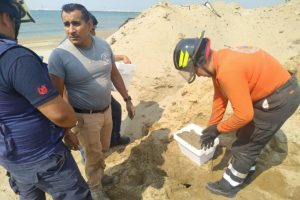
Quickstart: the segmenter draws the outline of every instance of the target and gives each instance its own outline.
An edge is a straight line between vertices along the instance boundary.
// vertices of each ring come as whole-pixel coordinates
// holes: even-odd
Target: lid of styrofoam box
[[[195,124],[191,123],[187,125],[186,126],[179,130],[174,133],[174,139],[183,146],[190,150],[191,151],[195,154],[199,156],[199,155],[211,153],[211,151],[214,151],[216,146],[219,144],[219,140],[217,137],[214,142],[214,146],[210,148],[205,150],[203,149],[198,149],[193,146],[186,141],[177,135],[185,131],[189,131],[194,130],[197,135],[198,133],[199,137],[199,143],[200,141],[200,137],[202,134],[203,128]]]

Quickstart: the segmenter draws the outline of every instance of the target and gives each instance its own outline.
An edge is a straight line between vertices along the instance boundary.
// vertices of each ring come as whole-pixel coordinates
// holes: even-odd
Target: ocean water
[[[19,39],[26,39],[43,38],[61,36],[65,35],[61,18],[61,13],[62,12],[58,11],[32,10],[34,11],[30,11],[33,18],[35,19],[36,23],[25,23],[21,24],[20,34],[19,35]],[[114,12],[108,11],[92,11],[92,14],[97,18],[98,22],[97,31],[116,31],[119,27],[122,24],[129,18],[134,18],[140,14],[139,12],[118,12],[112,11]]]

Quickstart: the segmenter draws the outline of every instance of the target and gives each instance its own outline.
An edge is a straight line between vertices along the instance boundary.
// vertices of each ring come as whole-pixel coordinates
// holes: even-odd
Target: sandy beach
[[[234,134],[225,134],[220,137],[221,143],[218,147],[213,160],[201,166],[195,164],[182,154],[176,142],[172,137],[172,133],[191,122],[205,127],[210,116],[213,88],[211,80],[207,78],[198,78],[193,84],[187,84],[174,68],[173,63],[173,50],[180,38],[197,37],[204,29],[211,40],[212,49],[218,49],[231,46],[249,45],[259,47],[267,51],[280,61],[285,67],[298,72],[297,76],[300,81],[300,1],[293,0],[288,3],[275,6],[252,9],[245,9],[236,4],[215,3],[211,4],[217,13],[212,12],[209,8],[201,4],[186,6],[159,3],[144,11],[137,17],[129,22],[113,33],[99,32],[98,36],[104,37],[110,43],[115,54],[126,54],[137,67],[132,81],[128,89],[136,109],[136,116],[132,121],[127,117],[126,108],[121,97],[118,93],[113,92],[113,96],[121,102],[123,111],[122,134],[131,137],[132,143],[125,147],[114,147],[106,155],[107,167],[105,173],[120,176],[120,181],[116,185],[104,188],[112,200],[190,200],[209,199],[219,200],[227,198],[214,195],[205,189],[206,182],[219,180],[230,157],[230,145],[234,138]],[[300,107],[295,113],[283,126],[262,152],[257,161],[257,170],[253,181],[242,189],[237,195],[235,199],[242,200],[266,200],[270,199],[283,200],[297,200],[300,196]],[[33,49],[47,61],[51,51],[63,38],[52,38],[45,40],[20,41],[24,45]],[[4,169],[0,167],[0,200],[13,200],[18,199],[9,186]],[[81,171],[84,176],[83,166],[81,162],[79,152],[72,152]],[[230,109],[225,116],[231,114]]]

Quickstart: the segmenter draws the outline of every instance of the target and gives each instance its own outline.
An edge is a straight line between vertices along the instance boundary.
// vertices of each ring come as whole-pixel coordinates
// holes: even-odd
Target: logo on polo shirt
[[[111,64],[111,55],[107,54],[108,53],[104,53],[102,54],[101,55],[101,60],[107,63],[107,64]]]
[[[41,95],[46,95],[48,93],[48,89],[46,85],[41,85],[41,86],[37,88],[38,93]]]

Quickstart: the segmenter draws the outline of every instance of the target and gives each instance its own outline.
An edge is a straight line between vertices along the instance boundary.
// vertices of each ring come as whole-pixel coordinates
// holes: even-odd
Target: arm
[[[221,81],[220,79],[220,84],[225,93],[229,100],[233,109],[233,114],[227,119],[218,124],[218,130],[221,132],[231,132],[236,130],[244,126],[252,120],[254,115],[253,105],[251,97],[247,80],[242,73],[235,73],[231,71],[226,73],[226,75]]]
[[[52,83],[57,90],[62,97],[64,94],[65,87],[64,86],[64,79],[60,77],[53,74],[50,74],[50,78],[52,82]]]
[[[125,98],[129,96],[126,88],[122,77],[120,73],[115,64],[112,64],[111,79],[118,92],[120,93],[123,98]]]
[[[64,79],[61,78],[57,76],[50,74],[50,78],[52,82],[52,83],[57,90],[59,92],[60,96],[58,96],[52,100],[41,105],[37,107],[39,111],[45,115],[48,119],[57,125],[61,127],[68,128],[75,126],[76,121],[76,117],[72,107],[65,101],[62,97],[64,93]]]
[[[126,64],[131,64],[131,60],[125,55],[115,55],[115,61],[122,61]]]
[[[69,102],[68,97],[68,93],[65,87],[64,88],[63,94],[63,98],[68,104]]]
[[[75,123],[75,114],[70,106],[66,104],[58,94],[56,89],[52,85],[47,69],[31,52],[24,51],[24,49],[15,49],[17,55],[20,54],[25,55],[16,59],[10,69],[7,76],[7,80],[16,91],[25,98],[35,107],[46,117],[51,121],[58,126],[63,127],[72,127]]]
[[[50,73],[50,77],[54,86],[56,87],[60,94],[59,101],[63,101],[64,102],[59,105],[64,105],[64,108],[69,110],[70,108],[72,111],[73,114],[74,112],[74,116],[75,122],[71,125],[73,126],[66,127],[64,139],[65,144],[71,149],[74,150],[79,150],[78,145],[79,145],[79,141],[75,134],[71,132],[70,128],[74,127],[76,123],[77,119],[72,107],[68,102],[67,91],[65,87],[64,86],[64,79],[55,75],[51,74]],[[46,112],[50,113],[51,112],[55,112],[54,108],[48,107],[48,110],[46,107]]]
[[[42,104],[37,107],[38,110],[51,121],[55,124],[60,127],[69,128],[75,126],[76,121],[76,117],[74,112],[71,106],[63,100],[61,96],[58,96],[53,99]]]
[[[221,90],[220,86],[219,85],[215,79],[213,79],[214,91],[214,95],[212,109],[211,115],[209,123],[209,125],[219,124],[223,117],[227,106],[228,100],[222,93],[220,90]]]
[[[128,117],[129,115],[130,119],[134,119],[133,118],[135,114],[134,106],[133,105],[131,99],[128,99],[129,95],[125,86],[124,82],[120,73],[115,64],[115,63],[112,64],[111,79],[114,85],[125,101],[126,98],[126,106],[128,113]]]

